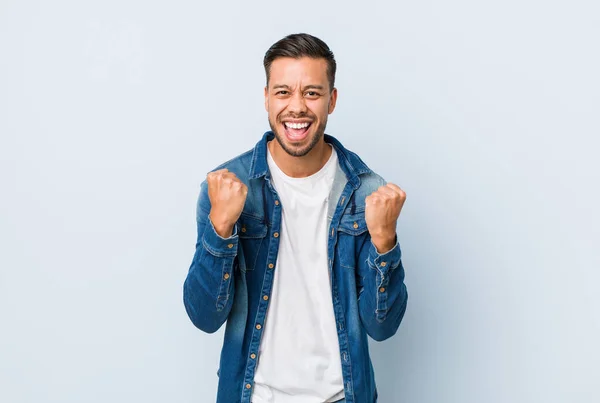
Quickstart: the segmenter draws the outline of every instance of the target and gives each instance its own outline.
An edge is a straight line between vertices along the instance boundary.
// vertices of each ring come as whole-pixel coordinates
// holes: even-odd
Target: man
[[[195,254],[184,285],[184,304],[190,319],[202,331],[213,333],[227,320],[220,365],[217,403],[320,403],[327,402],[372,403],[377,401],[377,392],[368,349],[367,335],[380,342],[396,333],[406,308],[407,296],[400,250],[396,234],[396,223],[407,195],[397,186],[385,181],[367,167],[363,161],[334,138],[324,133],[328,117],[335,109],[337,94],[334,84],[336,64],[333,54],[323,41],[308,34],[294,34],[277,41],[266,53],[264,60],[267,82],[264,93],[271,131],[267,132],[252,150],[238,156],[210,172],[202,184],[197,207],[198,235]]]

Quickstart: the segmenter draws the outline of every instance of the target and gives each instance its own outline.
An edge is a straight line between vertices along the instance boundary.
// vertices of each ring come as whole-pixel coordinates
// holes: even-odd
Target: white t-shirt
[[[334,402],[344,397],[340,354],[329,277],[327,249],[327,215],[328,199],[338,165],[337,155],[333,147],[331,157],[319,171],[309,177],[293,178],[284,174],[275,163],[269,151],[267,158],[273,184],[279,196],[282,209],[282,219],[279,248],[274,276],[274,282],[260,347],[251,403],[313,403]]]

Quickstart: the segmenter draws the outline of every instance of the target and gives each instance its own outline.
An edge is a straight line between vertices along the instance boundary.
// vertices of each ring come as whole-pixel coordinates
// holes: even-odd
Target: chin
[[[322,136],[317,133],[312,135],[308,135],[305,139],[299,142],[297,141],[293,142],[289,140],[285,133],[282,136],[280,132],[275,132],[277,141],[287,154],[297,157],[301,157],[307,155],[316,145]]]
[[[306,130],[288,130],[283,122],[279,121],[276,126],[269,122],[272,130],[274,133],[278,143],[284,150],[288,154],[292,156],[299,157],[306,155],[312,150],[323,136],[324,132],[324,125],[314,120],[310,120],[310,124],[306,128]]]

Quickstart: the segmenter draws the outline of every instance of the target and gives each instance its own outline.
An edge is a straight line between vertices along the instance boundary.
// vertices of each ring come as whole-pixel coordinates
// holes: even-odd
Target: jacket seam
[[[220,258],[227,258],[234,257],[236,253],[235,251],[234,253],[228,252],[222,252],[217,250],[208,244],[204,236],[202,240],[202,241],[205,248],[209,253],[215,257]]]
[[[221,276],[221,283],[219,287],[219,291],[217,295],[217,299],[216,304],[217,311],[221,311],[227,303],[230,294],[229,291],[229,284],[225,285],[228,280],[224,278],[226,270],[225,269],[227,261],[224,261],[222,265]],[[224,301],[220,307],[219,305],[219,301]],[[226,293],[224,296],[222,294],[225,289]],[[232,279],[232,275],[230,275],[229,279]]]

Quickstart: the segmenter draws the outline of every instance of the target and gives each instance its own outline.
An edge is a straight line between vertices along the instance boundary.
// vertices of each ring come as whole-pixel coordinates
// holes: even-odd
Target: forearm
[[[362,249],[358,264],[362,279],[363,291],[359,298],[359,310],[362,323],[369,336],[378,341],[384,340],[395,334],[402,320],[406,309],[408,294],[404,280],[405,274],[401,259],[400,246],[396,239],[391,249],[384,253],[378,253],[369,236]]]
[[[187,314],[196,327],[206,332],[211,333],[219,329],[226,320],[231,309],[235,292],[234,275],[238,246],[237,228],[233,228],[231,235],[227,237],[220,236],[209,218],[210,205],[207,205],[206,194],[201,191],[197,209],[197,226],[198,234],[195,253],[186,278],[183,289],[183,299]]]

